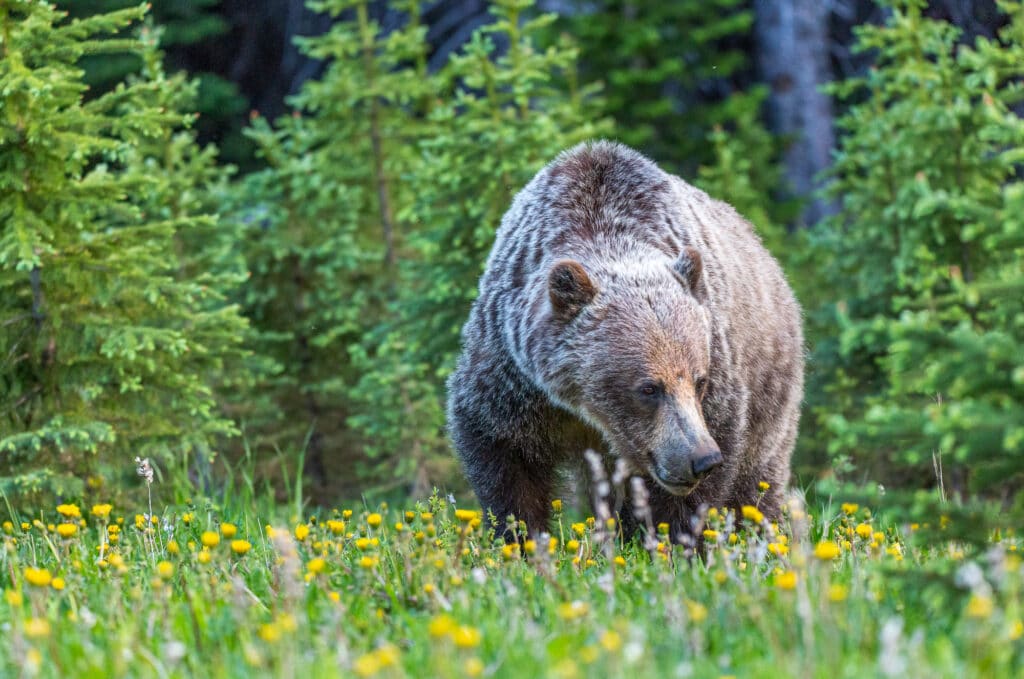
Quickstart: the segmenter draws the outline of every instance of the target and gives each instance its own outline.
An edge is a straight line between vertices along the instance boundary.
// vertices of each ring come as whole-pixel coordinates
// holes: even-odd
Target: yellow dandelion
[[[63,516],[69,518],[81,518],[81,513],[79,507],[74,504],[62,504],[57,506],[57,512]]]
[[[561,499],[556,499],[551,502],[552,509],[556,513],[561,513],[563,505]]]
[[[273,643],[279,640],[282,635],[282,630],[278,624],[272,622],[261,625],[258,632],[259,635],[262,640],[269,643]]]
[[[220,531],[222,536],[226,539],[232,539],[237,533],[237,526],[231,523],[222,523],[220,527]]]
[[[872,536],[873,528],[869,523],[860,523],[855,527],[855,531],[858,536],[864,539],[868,539]]]
[[[57,526],[57,532],[63,539],[69,539],[75,535],[78,530],[78,525],[71,523],[62,523]]]
[[[705,540],[711,541],[715,541],[718,539],[719,535],[718,531],[711,529],[705,529],[703,532],[703,536]]]
[[[456,646],[460,648],[472,648],[479,645],[482,637],[480,630],[472,626],[460,625],[451,633],[451,637]]]
[[[768,482],[762,481],[758,483],[758,488],[761,493],[765,492],[770,489],[770,485]]]
[[[92,507],[91,511],[92,515],[102,519],[107,519],[112,511],[112,505],[108,503],[97,504]]]
[[[667,535],[669,532],[669,524],[662,522],[657,525],[657,530],[658,534],[663,535]]]
[[[764,514],[757,508],[750,505],[744,505],[741,510],[743,518],[748,520],[759,525],[764,519]]]
[[[326,568],[326,561],[322,558],[318,557],[310,560],[307,564],[307,571],[313,574],[318,574],[323,572]]]
[[[230,545],[232,552],[238,555],[245,555],[251,548],[251,544],[247,540],[241,539],[233,540]]]
[[[337,536],[344,535],[346,528],[346,524],[344,521],[336,520],[329,520],[327,523],[329,529],[333,535]]]
[[[30,584],[37,587],[46,587],[51,585],[52,577],[48,569],[43,568],[27,567],[24,571],[25,580]]]
[[[703,622],[708,617],[708,610],[703,604],[687,599],[685,602],[690,620],[695,623]]]
[[[204,546],[208,548],[216,547],[220,543],[220,538],[219,534],[213,531],[204,531],[201,536],[201,541]]]
[[[787,545],[777,542],[773,542],[766,545],[769,552],[777,556],[783,556],[787,555],[789,551],[789,547]]]
[[[23,597],[20,591],[16,590],[5,590],[4,595],[8,604],[13,607],[20,607],[23,603]]]
[[[626,567],[626,560],[623,556],[618,555],[613,559],[616,566],[622,567]]]
[[[830,585],[828,592],[828,597],[831,602],[841,602],[846,600],[848,596],[848,588],[844,585],[836,583]]]
[[[796,586],[798,578],[797,574],[793,571],[787,571],[780,574],[775,577],[775,583],[778,588],[785,590],[793,590]]]
[[[567,541],[565,547],[567,552],[574,553],[579,549],[579,543],[576,539],[572,539]]]
[[[994,610],[994,602],[990,596],[982,594],[973,594],[968,601],[965,611],[966,617],[977,619],[984,619],[990,617]]]
[[[622,646],[622,639],[620,634],[613,630],[607,630],[600,636],[599,641],[600,645],[608,652],[617,652]]]
[[[64,579],[60,577],[54,577],[51,582],[51,586],[54,590],[58,591],[62,591],[66,588],[66,583]]]
[[[50,626],[47,620],[40,618],[34,617],[25,621],[25,635],[30,638],[35,639],[45,638],[50,634]]]
[[[366,520],[368,525],[372,528],[377,528],[381,526],[383,519],[381,514],[377,513],[372,513],[368,515]]]
[[[182,521],[186,526],[190,525],[193,521],[194,517],[193,513],[189,512],[182,515]]]
[[[477,518],[477,512],[472,510],[460,509],[455,510],[455,516],[458,521],[464,523],[469,523]]]
[[[466,659],[463,664],[463,671],[465,675],[472,678],[479,677],[483,672],[485,668],[484,664],[480,658],[474,656]]]
[[[441,614],[431,619],[428,625],[428,631],[430,635],[436,638],[444,637],[449,635],[456,629],[457,625],[456,621],[450,616],[446,614]]]
[[[1015,641],[1024,636],[1024,622],[1018,619],[1011,622],[1008,629],[1008,637],[1010,641]]]
[[[816,546],[814,550],[814,556],[820,560],[827,561],[836,559],[840,554],[840,548],[834,541],[820,541]]]
[[[310,527],[306,524],[296,524],[294,531],[295,538],[300,542],[306,540],[310,532]]]
[[[204,565],[210,563],[211,559],[211,555],[209,551],[205,548],[197,554],[197,559],[199,563]]]
[[[576,600],[571,602],[564,602],[559,605],[556,612],[558,617],[563,620],[575,620],[583,617],[589,612],[589,605],[585,602]]]
[[[571,530],[579,536],[583,536],[586,531],[586,523],[572,523],[571,526]]]
[[[176,555],[180,554],[180,547],[178,543],[174,540],[169,540],[166,545],[167,552],[172,555]]]
[[[847,515],[852,515],[856,513],[859,509],[859,505],[855,503],[842,503],[841,508],[842,512]]]
[[[379,560],[376,556],[363,556],[359,562],[360,567],[364,569],[372,569],[378,564]]]
[[[160,561],[157,565],[157,572],[161,579],[168,580],[173,577],[174,571],[174,565],[168,561]]]

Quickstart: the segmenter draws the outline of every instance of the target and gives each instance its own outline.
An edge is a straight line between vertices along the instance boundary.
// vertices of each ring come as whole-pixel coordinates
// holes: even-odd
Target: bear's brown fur
[[[757,503],[767,516],[776,515],[788,480],[803,385],[803,345],[800,310],[780,268],[741,215],[624,146],[604,141],[580,145],[558,156],[517,195],[502,222],[463,335],[463,352],[449,383],[448,423],[458,456],[483,507],[502,520],[512,513],[536,532],[546,530],[560,469],[581,468],[582,454],[588,447],[627,462],[632,472],[645,480],[654,521],[670,523],[675,538],[694,529],[692,518],[701,505],[737,507]],[[761,481],[771,486],[759,499]]]

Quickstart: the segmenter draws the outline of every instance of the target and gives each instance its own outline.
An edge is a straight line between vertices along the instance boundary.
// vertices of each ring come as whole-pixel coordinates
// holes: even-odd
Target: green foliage
[[[9,1],[0,8],[0,92],[0,285],[0,385],[0,450],[4,455],[0,484],[5,489],[80,492],[82,476],[98,461],[129,460],[136,455],[178,460],[192,452],[210,453],[218,438],[235,433],[235,425],[219,411],[216,387],[228,362],[245,358],[238,344],[247,324],[221,296],[232,283],[222,274],[200,271],[185,245],[192,233],[213,228],[214,222],[197,198],[217,174],[211,153],[197,150],[189,133],[181,131],[192,119],[178,107],[191,93],[184,80],[164,78],[152,40],[113,37],[144,16],[144,6],[68,22],[46,3]],[[80,60],[84,54],[137,53],[146,67],[142,74],[87,102]]]
[[[698,167],[713,162],[713,150],[706,137],[715,125],[729,126],[742,118],[746,126],[754,122],[764,94],[759,91],[751,98],[733,98],[750,67],[739,43],[750,36],[754,13],[742,0],[680,0],[668,3],[657,0],[581,0],[573,4],[575,11],[561,20],[559,27],[579,42],[581,53],[580,77],[587,81],[601,81],[604,86],[604,113],[616,120],[618,137],[625,143],[638,149],[685,177],[696,176]]]
[[[343,451],[322,464],[341,464],[349,480],[354,467],[388,482],[415,480],[422,492],[431,478],[452,465],[443,439],[443,378],[453,362],[458,335],[497,225],[514,192],[559,150],[606,129],[588,122],[589,89],[562,93],[549,85],[554,74],[572,70],[576,52],[563,47],[539,49],[535,36],[552,18],[521,19],[532,2],[496,2],[494,23],[480,30],[439,74],[427,73],[425,30],[418,22],[418,2],[394,3],[409,18],[403,27],[385,36],[368,17],[368,1],[350,0],[314,5],[341,18],[325,36],[303,40],[302,49],[312,56],[331,60],[323,79],[308,83],[292,102],[299,110],[271,125],[257,119],[251,132],[270,168],[246,179],[238,214],[249,225],[248,254],[256,283],[246,290],[246,309],[265,336],[267,349],[285,368],[280,382],[270,386],[287,422],[309,431],[314,476],[322,450]],[[510,45],[505,53],[496,52],[495,41]]]
[[[836,330],[834,340],[818,345],[818,360],[830,370],[829,402],[816,410],[832,437],[830,448],[844,467],[853,463],[870,477],[910,488],[937,485],[947,494],[1000,497],[1013,492],[1022,482],[1024,447],[1024,305],[1024,230],[1020,216],[1024,191],[1020,169],[1024,125],[1014,109],[1024,98],[1020,81],[1024,71],[1024,7],[1017,1],[1001,4],[1011,21],[996,40],[980,39],[972,46],[958,44],[954,26],[922,16],[924,2],[897,1],[886,25],[858,29],[859,50],[875,50],[877,64],[866,76],[835,85],[833,93],[854,103],[839,124],[846,134],[833,173],[832,194],[842,199],[842,211],[820,231],[818,258],[836,284],[837,301],[825,310]],[[974,517],[974,536],[985,536],[989,525],[1019,520],[1020,513],[987,512],[988,522]]]

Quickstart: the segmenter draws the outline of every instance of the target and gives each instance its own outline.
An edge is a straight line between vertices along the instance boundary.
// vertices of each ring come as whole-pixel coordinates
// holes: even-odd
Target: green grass
[[[790,512],[780,528],[732,516],[710,517],[706,558],[691,558],[659,539],[623,545],[605,530],[560,516],[552,530],[559,544],[529,543],[521,550],[496,543],[443,501],[398,508],[353,506],[302,517],[275,515],[268,501],[250,498],[223,512],[209,505],[164,507],[154,526],[142,514],[146,507],[115,507],[107,519],[94,515],[82,504],[80,518],[60,516],[53,507],[39,508],[35,517],[15,516],[4,527],[0,624],[5,632],[0,671],[5,676],[347,676],[768,677],[1018,677],[1024,657],[1021,600],[1022,566],[1014,542],[993,543],[989,553],[964,556],[956,545],[934,538],[924,542],[903,539],[924,532],[883,524],[865,508]],[[244,555],[233,552],[232,541],[245,539],[251,546]],[[62,538],[60,523],[77,525],[74,535]],[[109,543],[107,525],[120,526],[115,543]]]

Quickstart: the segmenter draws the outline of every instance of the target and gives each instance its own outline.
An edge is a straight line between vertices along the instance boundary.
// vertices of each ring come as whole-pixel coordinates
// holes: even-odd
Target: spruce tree
[[[247,324],[221,297],[220,278],[187,272],[182,236],[191,229],[210,227],[212,219],[187,202],[172,207],[153,197],[201,191],[203,179],[163,164],[172,142],[189,145],[175,134],[193,119],[170,104],[167,93],[185,85],[151,71],[88,101],[79,60],[86,54],[134,52],[146,63],[155,63],[152,41],[114,36],[144,16],[144,6],[72,21],[46,3],[11,0],[0,7],[0,215],[0,344],[5,348],[0,370],[0,451],[4,452],[0,483],[6,490],[79,493],[85,471],[104,461],[128,466],[136,455],[176,461],[194,451],[211,453],[220,437],[236,433],[235,425],[218,409],[216,387],[226,362],[243,356],[239,343]]]
[[[833,433],[832,451],[880,480],[936,490],[915,497],[921,512],[953,512],[949,499],[962,503],[972,522],[953,522],[963,532],[987,538],[986,526],[1009,521],[1013,514],[977,513],[969,507],[969,497],[996,498],[1006,503],[1022,482],[1024,395],[1024,317],[1021,313],[1022,254],[1020,149],[1024,146],[1024,125],[1014,110],[1024,98],[1020,84],[1024,69],[1024,8],[1017,0],[1000,5],[1012,20],[996,40],[979,38],[974,46],[960,44],[955,26],[923,17],[924,1],[895,1],[887,24],[858,30],[859,49],[875,51],[876,64],[867,75],[835,86],[836,93],[855,102],[840,122],[846,135],[834,169],[834,194],[842,199],[843,210],[822,234],[819,254],[834,281],[842,281],[838,302],[829,308],[836,330],[835,340],[818,346],[819,361],[832,370],[831,401],[817,411]]]

